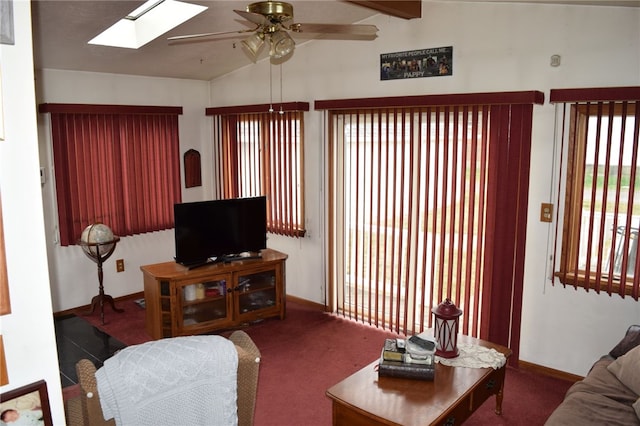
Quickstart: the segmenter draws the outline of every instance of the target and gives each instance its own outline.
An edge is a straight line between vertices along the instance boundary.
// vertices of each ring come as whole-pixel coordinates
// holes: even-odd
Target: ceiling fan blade
[[[194,39],[210,37],[232,34],[240,34],[248,32],[252,32],[256,29],[249,29],[247,30],[228,31],[224,32],[216,32],[210,33],[194,34],[178,36],[169,37],[168,40],[173,42],[178,41],[184,41]]]
[[[290,25],[290,29],[295,32],[304,33],[335,34],[343,34],[359,36],[376,36],[378,29],[375,25],[365,25],[333,24],[300,23],[299,23]]]
[[[234,8],[234,12],[238,14],[247,20],[259,26],[268,25],[271,23],[266,16],[256,13],[240,10],[235,10]]]

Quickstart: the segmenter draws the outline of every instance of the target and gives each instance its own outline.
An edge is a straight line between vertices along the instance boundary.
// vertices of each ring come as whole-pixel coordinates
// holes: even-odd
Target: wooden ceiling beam
[[[421,18],[421,0],[409,0],[405,1],[401,0],[396,1],[382,0],[346,0],[349,2],[393,16],[408,19]]]

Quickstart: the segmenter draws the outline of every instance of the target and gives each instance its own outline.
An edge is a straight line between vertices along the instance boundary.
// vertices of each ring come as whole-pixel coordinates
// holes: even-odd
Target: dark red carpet
[[[84,314],[79,316],[85,319],[94,326],[127,345],[131,345],[143,343],[152,340],[150,335],[146,332],[145,323],[145,310],[137,305],[133,300],[127,300],[127,301],[116,303],[116,308],[125,310],[123,313],[118,313],[111,310],[111,308],[105,305],[104,310],[104,324],[102,324],[100,317],[100,313],[97,308],[94,313],[88,315]]]
[[[357,323],[298,304],[288,303],[286,320],[270,319],[244,328],[254,341],[262,353],[255,421],[256,426],[278,425],[283,426],[293,425],[322,426],[331,425],[331,402],[325,395],[325,390],[375,360],[379,355],[384,338],[395,335],[389,332]],[[495,398],[491,398],[464,424],[469,425],[541,425],[561,401],[566,391],[572,383],[510,368],[507,372],[502,416],[494,415]],[[121,315],[105,307],[105,324],[101,325],[99,313],[83,317],[89,322],[127,345],[142,343],[151,339],[144,329],[144,311],[130,300],[117,305],[126,310]]]

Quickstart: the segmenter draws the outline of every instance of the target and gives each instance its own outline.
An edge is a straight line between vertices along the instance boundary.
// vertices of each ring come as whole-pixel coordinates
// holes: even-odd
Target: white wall
[[[4,114],[5,140],[0,142],[0,183],[11,309],[11,313],[0,318],[0,333],[3,337],[9,380],[10,384],[0,387],[0,394],[42,379],[46,381],[54,422],[58,425],[64,424],[64,413],[53,322],[43,216],[43,209],[39,181],[38,137],[37,133],[32,53],[30,2],[13,1],[15,40],[15,45],[0,45],[0,61],[2,73],[2,98]]]
[[[283,65],[283,101],[310,101],[325,99],[501,91],[538,90],[545,93],[548,102],[534,108],[534,119],[528,228],[522,325],[521,360],[580,375],[585,375],[593,361],[609,350],[621,338],[630,323],[640,323],[640,302],[550,285],[548,278],[547,247],[552,225],[539,222],[540,202],[556,202],[551,194],[554,133],[554,107],[548,103],[549,90],[554,88],[640,85],[640,9],[634,8],[539,5],[423,2],[423,19],[409,21],[378,15],[364,22],[379,26],[379,36],[374,42],[316,41],[298,47],[292,58]],[[289,293],[320,302],[318,291],[324,287],[322,261],[322,209],[323,185],[321,175],[324,137],[321,112],[311,111],[306,120],[306,166],[307,222],[311,236],[302,241],[279,240],[272,243],[289,254],[287,281]],[[379,54],[384,53],[453,45],[453,76],[389,81],[379,81]],[[212,82],[211,92],[214,106],[268,102],[268,63],[263,61]],[[275,98],[279,100],[279,67],[273,67]],[[561,67],[550,67],[552,54],[561,54]]]

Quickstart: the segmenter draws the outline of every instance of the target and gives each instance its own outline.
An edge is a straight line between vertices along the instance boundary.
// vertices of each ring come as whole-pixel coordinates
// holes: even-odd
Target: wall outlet
[[[116,260],[116,271],[119,272],[123,272],[125,269],[124,261],[123,259],[120,259]]]

